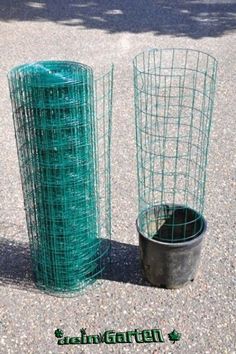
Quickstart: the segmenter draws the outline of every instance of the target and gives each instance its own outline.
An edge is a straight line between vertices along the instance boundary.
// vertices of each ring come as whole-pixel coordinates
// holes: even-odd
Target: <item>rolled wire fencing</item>
[[[216,81],[217,67],[217,62],[212,56],[196,50],[184,49],[153,49],[136,56],[133,62],[134,78],[134,97],[135,113],[137,160],[138,190],[139,210],[138,225],[143,234],[150,238],[169,243],[180,242],[192,239],[201,233],[203,226],[203,221],[202,217],[204,209],[206,173],[209,141]]]
[[[65,294],[80,290],[99,277],[103,270],[104,264],[102,260],[109,250],[109,242],[104,247],[103,238],[111,239],[111,185],[110,162],[113,76],[113,68],[106,74],[98,79],[94,79],[93,70],[86,65],[67,61],[47,61],[23,65],[12,69],[8,75],[18,156],[20,168],[33,271],[36,285],[46,291]]]

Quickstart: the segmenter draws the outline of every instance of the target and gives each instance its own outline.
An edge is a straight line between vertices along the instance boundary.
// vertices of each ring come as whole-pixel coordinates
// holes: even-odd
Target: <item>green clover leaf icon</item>
[[[181,333],[177,332],[174,328],[174,330],[168,334],[169,339],[171,342],[172,340],[174,344],[175,342],[180,340],[181,336]]]
[[[56,329],[54,333],[57,339],[58,338],[62,338],[64,334],[63,332],[64,331],[60,329]]]

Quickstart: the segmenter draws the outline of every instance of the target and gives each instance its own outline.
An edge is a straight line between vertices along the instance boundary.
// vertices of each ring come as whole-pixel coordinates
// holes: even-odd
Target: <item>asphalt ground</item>
[[[1,204],[0,223],[0,353],[87,353],[194,353],[235,353],[235,219],[235,127],[235,101],[236,21],[235,17],[236,5],[234,1],[178,1],[174,3],[162,1],[61,1],[43,0],[35,1],[1,0],[0,7],[0,103],[0,160],[1,172],[0,195]],[[112,204],[113,208],[112,231],[112,269],[95,285],[73,298],[57,298],[38,291],[32,281],[25,218],[10,102],[6,74],[12,67],[23,63],[48,59],[73,60],[88,64],[98,73],[102,73],[115,63],[112,148]],[[135,154],[132,66],[132,59],[138,52],[154,48],[176,47],[197,49],[210,53],[219,61],[218,80],[208,162],[205,211],[208,226],[198,276],[192,284],[177,290],[168,290],[151,287],[143,278],[140,268],[135,220],[137,215],[136,165]],[[102,333],[107,330],[124,331],[138,329],[161,328],[165,343],[77,345],[58,346],[54,332],[56,328],[61,328],[66,336],[79,336],[81,328],[85,328],[88,334]],[[168,338],[168,334],[174,329],[181,333],[181,339],[173,344]]]

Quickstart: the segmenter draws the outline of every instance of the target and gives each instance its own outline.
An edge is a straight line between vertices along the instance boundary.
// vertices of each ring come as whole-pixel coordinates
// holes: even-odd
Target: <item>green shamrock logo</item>
[[[173,344],[177,341],[179,341],[181,337],[181,333],[177,332],[174,328],[174,330],[168,334],[169,340],[174,342],[173,343]]]
[[[63,332],[64,331],[60,329],[56,329],[54,333],[57,339],[58,338],[62,338],[64,334]]]

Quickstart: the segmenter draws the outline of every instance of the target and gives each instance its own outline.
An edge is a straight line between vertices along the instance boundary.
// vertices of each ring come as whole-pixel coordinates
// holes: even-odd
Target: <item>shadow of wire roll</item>
[[[37,286],[49,292],[64,293],[70,293],[81,289],[88,284],[94,281],[102,271],[102,264],[101,260],[108,250],[101,250],[102,213],[108,215],[101,208],[105,209],[105,205],[101,206],[101,199],[106,197],[100,195],[101,191],[110,188],[110,164],[105,171],[100,169],[102,158],[110,160],[110,145],[113,66],[110,72],[102,77],[103,83],[101,92],[97,92],[97,82],[94,78],[92,68],[76,62],[62,61],[44,61],[20,66],[11,70],[8,76],[13,112],[13,116],[24,198],[34,277]],[[104,104],[102,113],[98,118],[97,103],[100,95]],[[107,127],[105,134],[99,123]],[[107,235],[110,238],[110,230],[106,229]],[[102,143],[102,154],[98,145]],[[110,194],[105,201],[109,204]],[[108,213],[110,213],[109,205],[107,206]]]

